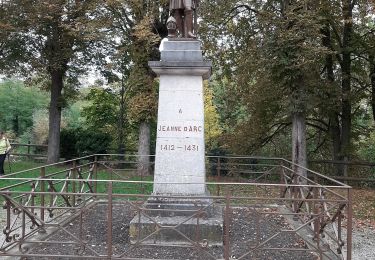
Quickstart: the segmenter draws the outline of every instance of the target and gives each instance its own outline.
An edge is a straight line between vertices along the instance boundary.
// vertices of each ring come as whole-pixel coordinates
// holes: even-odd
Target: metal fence
[[[47,151],[48,145],[34,144],[33,145],[30,141],[26,144],[27,143],[21,143],[11,142],[12,150],[11,154],[14,156],[26,158],[30,160],[30,159],[39,160],[45,160],[47,157]]]
[[[166,225],[160,216],[172,214],[179,216],[180,211],[172,208],[150,208],[143,206],[151,200],[164,200],[187,199],[177,196],[163,196],[152,194],[152,176],[137,175],[137,158],[133,156],[113,155],[95,155],[12,174],[2,179],[0,192],[4,205],[5,224],[0,249],[0,256],[19,256],[25,259],[116,259],[319,259],[351,259],[352,241],[352,192],[351,187],[313,171],[298,166],[286,160],[278,158],[232,157],[207,157],[207,196],[190,196],[189,200],[210,202],[185,211],[174,225]],[[221,213],[223,220],[222,245],[214,245],[203,235],[208,212],[213,208]],[[151,231],[145,235],[131,230],[131,223],[145,217],[151,224]],[[158,238],[172,232],[179,236],[178,242],[162,243]]]
[[[375,188],[375,163],[362,161],[343,161],[321,160],[310,160],[309,163],[309,167],[319,172],[324,172],[328,176],[335,179],[346,183],[352,186],[362,187],[367,188]]]

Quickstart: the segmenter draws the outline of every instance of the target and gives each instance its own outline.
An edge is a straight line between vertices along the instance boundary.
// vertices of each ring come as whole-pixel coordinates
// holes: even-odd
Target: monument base
[[[214,204],[208,199],[201,199],[197,200],[189,199],[150,198],[143,206],[143,211],[134,217],[130,224],[130,242],[133,244],[148,244],[171,245],[190,245],[197,243],[205,247],[216,246],[223,246],[223,218],[222,207]]]
[[[161,61],[149,61],[149,66],[159,77],[159,88],[158,119],[153,190],[154,194],[143,206],[138,215],[130,222],[130,241],[134,244],[187,245],[218,246],[223,245],[223,223],[222,208],[214,204],[212,200],[199,198],[208,197],[206,186],[204,123],[204,80],[209,78],[211,72],[212,62],[204,61],[200,41],[196,40],[185,40],[163,39],[160,48]],[[197,195],[201,197],[193,197]]]

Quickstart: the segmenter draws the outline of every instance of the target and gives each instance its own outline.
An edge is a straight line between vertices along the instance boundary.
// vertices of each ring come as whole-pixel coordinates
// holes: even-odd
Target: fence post
[[[353,216],[352,201],[352,189],[350,186],[348,189],[348,200],[347,211],[348,209],[347,216],[347,260],[351,260],[352,258],[352,220]]]
[[[230,258],[230,240],[229,236],[230,232],[230,222],[231,216],[230,203],[231,195],[229,190],[226,191],[225,203],[226,205],[225,206],[224,233],[224,258],[225,260],[229,260]]]
[[[344,177],[348,177],[349,176],[348,167],[348,158],[346,157],[344,158],[344,162],[343,173]],[[347,180],[344,181],[344,183],[348,184],[349,182],[348,178]]]
[[[113,183],[109,181],[108,186],[108,210],[107,214],[108,218],[108,224],[107,231],[108,229],[107,238],[107,249],[108,259],[111,259],[112,257],[113,252],[112,249],[112,225],[113,203],[113,195],[112,191],[113,187]]]
[[[76,166],[76,160],[73,161],[72,176],[72,180],[73,178],[72,185],[72,194],[73,192],[72,199],[72,204],[74,208],[76,204],[76,181],[77,177]]]
[[[217,182],[219,183],[221,180],[221,161],[219,156],[217,159]],[[220,184],[217,184],[217,196],[221,195],[220,194]]]
[[[292,184],[293,186],[291,187],[292,199],[293,199],[292,202],[293,213],[298,213],[298,189],[301,187],[297,186],[298,182],[298,176],[296,172],[294,167],[293,166]],[[294,215],[294,218],[295,220],[299,218],[298,217],[297,215]]]
[[[314,239],[317,245],[318,252],[321,259],[322,259],[322,251],[320,243],[320,237],[321,215],[320,204],[321,200],[320,199],[318,203],[318,201],[319,197],[321,199],[320,196],[319,188],[318,187],[314,187],[316,188],[313,188],[313,198],[314,200],[312,204],[313,205],[311,214],[313,215],[314,219],[313,223],[314,229]]]
[[[42,167],[40,171],[40,180],[41,178],[40,185],[40,191],[43,193],[45,192],[45,180],[44,182],[45,174],[45,167]],[[45,219],[45,195],[41,193],[41,201],[40,216],[42,221],[46,220]]]
[[[281,204],[281,200],[284,196],[284,192],[285,178],[285,170],[282,165],[278,167],[281,167],[280,172],[280,199],[279,203]],[[287,188],[286,186],[285,188]]]
[[[93,168],[94,172],[94,193],[97,193],[97,188],[98,182],[97,184],[98,178],[98,160],[97,155],[95,155],[94,160],[94,170]]]
[[[29,139],[27,148],[28,160],[32,159],[31,158],[31,149],[30,148],[31,142]]]

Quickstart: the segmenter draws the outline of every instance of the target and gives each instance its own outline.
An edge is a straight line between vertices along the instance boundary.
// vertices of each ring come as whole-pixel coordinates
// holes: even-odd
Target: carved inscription
[[[159,133],[163,132],[164,133],[171,133],[174,137],[173,133],[184,133],[185,137],[191,135],[191,136],[195,136],[197,134],[203,133],[203,126],[199,125],[180,125],[176,124],[176,125],[172,124],[166,125],[168,124],[160,124],[157,129]],[[161,145],[157,148],[161,150],[159,151],[168,152],[199,152],[201,148],[199,145],[195,144],[183,144],[169,143],[169,142]],[[185,139],[180,139],[183,140],[187,140]]]
[[[173,144],[169,144],[167,145],[160,145],[160,150],[163,151],[179,151],[194,152],[198,152],[199,150],[199,146],[197,145],[189,145],[177,146]]]
[[[160,125],[158,129],[159,132],[187,132],[196,133],[200,133],[203,131],[203,127],[201,126],[174,126],[164,125]]]

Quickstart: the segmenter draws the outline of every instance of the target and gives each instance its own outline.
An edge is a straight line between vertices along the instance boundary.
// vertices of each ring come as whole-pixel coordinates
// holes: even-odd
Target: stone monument
[[[186,243],[186,237],[192,240],[196,239],[197,223],[199,217],[199,239],[210,245],[222,245],[223,222],[221,208],[214,206],[211,200],[207,198],[209,194],[206,187],[204,127],[204,102],[203,81],[209,78],[212,66],[210,61],[204,61],[200,41],[195,39],[195,35],[186,33],[185,38],[178,38],[178,26],[175,18],[171,17],[168,22],[169,37],[163,40],[160,46],[161,61],[149,61],[149,66],[160,77],[158,116],[156,149],[153,196],[144,204],[145,213],[134,218],[130,226],[130,236],[133,243],[144,239],[153,241],[153,243]],[[155,233],[156,220],[152,217],[157,217],[158,226],[166,227],[166,229]],[[178,225],[178,231],[172,229]],[[184,233],[184,237],[178,234]]]
[[[150,66],[160,77],[159,103],[155,165],[154,194],[206,195],[205,178],[205,154],[204,131],[204,112],[203,79],[208,78],[211,70],[211,63],[203,60],[200,41],[195,40],[178,40],[164,39],[161,45],[161,62],[149,62]]]

